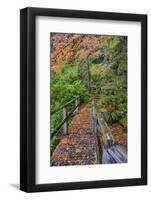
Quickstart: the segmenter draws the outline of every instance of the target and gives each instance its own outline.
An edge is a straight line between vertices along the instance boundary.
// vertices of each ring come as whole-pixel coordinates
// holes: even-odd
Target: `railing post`
[[[96,142],[97,146],[96,146],[97,160],[98,165],[100,163],[100,159],[99,146],[100,145],[99,142],[97,132],[97,126],[98,126],[97,122],[98,124],[97,119],[97,115],[95,105],[95,100],[93,100],[92,103],[92,111],[93,123],[93,127],[94,135]]]
[[[94,99],[92,103],[93,104],[93,108],[92,112],[93,118],[93,129],[95,135],[97,132],[97,123],[96,119],[97,121],[96,116],[95,103]]]
[[[63,133],[66,134],[68,133],[68,127],[67,120],[66,120],[63,125]],[[66,119],[67,115],[67,110],[65,106],[63,109],[63,120]]]
[[[77,114],[79,109],[78,110],[78,105],[80,100],[78,96],[75,100],[75,107],[77,107],[74,112],[74,114]]]

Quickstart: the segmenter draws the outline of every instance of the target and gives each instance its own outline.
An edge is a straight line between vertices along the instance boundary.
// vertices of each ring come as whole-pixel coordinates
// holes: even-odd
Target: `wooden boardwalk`
[[[87,105],[79,107],[79,113],[75,115],[75,116],[70,124],[68,128],[69,134],[64,137],[60,142],[53,153],[51,159],[51,166],[57,166],[74,165],[78,165],[95,164],[99,163],[98,154],[98,146],[96,137],[92,129],[92,104],[87,104]]]
[[[51,166],[79,165],[98,164],[103,163],[101,164],[116,163],[127,163],[127,150],[121,145],[114,140],[113,136],[110,129],[104,119],[101,113],[97,111],[94,100],[93,102],[82,105],[77,106],[78,104],[76,103],[76,112],[70,124],[67,129],[67,122],[64,130],[66,134],[62,135],[62,138],[56,148],[52,154],[51,159]],[[98,146],[101,144],[102,152],[100,157]],[[66,117],[63,122],[58,126],[64,125]],[[75,112],[75,109],[72,111]],[[99,145],[98,144],[99,141]]]

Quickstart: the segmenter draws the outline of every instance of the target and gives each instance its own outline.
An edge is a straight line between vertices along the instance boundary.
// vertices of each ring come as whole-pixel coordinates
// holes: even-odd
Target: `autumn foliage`
[[[50,75],[51,79],[50,87],[51,99],[51,108],[58,108],[79,95],[83,106],[84,105],[91,101],[93,98],[97,99],[97,104],[98,108],[103,115],[106,121],[112,128],[114,132],[119,132],[119,137],[115,134],[118,139],[123,141],[119,142],[126,145],[125,141],[127,129],[127,36],[114,36],[102,35],[82,34],[59,33],[50,33],[50,67],[51,71]],[[62,121],[63,117],[63,113],[56,113],[51,119],[51,131],[56,127],[58,123]],[[57,141],[57,136],[55,136],[51,147],[54,151]],[[68,111],[71,111],[73,105],[68,107]],[[68,122],[72,124],[72,120],[70,118]],[[82,127],[81,123],[78,127]],[[123,131],[124,137],[121,135]],[[81,117],[79,121],[82,121]],[[72,133],[73,127],[71,131]]]
[[[59,34],[52,33],[51,36],[51,69],[55,71],[59,71],[62,69],[62,65],[67,64],[68,62],[68,64],[76,60],[79,62],[84,59],[88,57],[98,57],[102,55],[103,53],[99,50],[105,46],[109,45],[114,40],[114,36],[107,36],[109,37],[103,36],[92,35],[74,34],[67,34],[57,33]],[[60,70],[58,69],[61,68]]]

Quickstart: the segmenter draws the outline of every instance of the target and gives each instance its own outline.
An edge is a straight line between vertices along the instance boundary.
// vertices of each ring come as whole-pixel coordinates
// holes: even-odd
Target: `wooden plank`
[[[125,149],[121,145],[115,144],[113,145],[109,148],[105,149],[104,147],[103,149],[102,162],[103,164],[116,163],[126,163],[127,161],[127,153]]]
[[[96,144],[94,136],[94,134],[90,132],[85,134],[80,134],[76,133],[74,134],[70,134],[64,137],[60,142],[54,151],[51,158],[51,166],[56,166],[75,165],[82,165],[99,164],[96,151]]]

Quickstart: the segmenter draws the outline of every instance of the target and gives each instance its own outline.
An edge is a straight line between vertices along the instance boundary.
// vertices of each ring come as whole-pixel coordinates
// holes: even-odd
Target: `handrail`
[[[65,104],[56,109],[55,109],[51,111],[51,115],[59,111],[65,107],[67,106],[74,101],[80,97],[78,95],[77,97],[71,100]]]
[[[95,132],[99,131],[101,133],[103,140],[104,146],[105,148],[109,148],[113,143],[113,138],[110,130],[102,115],[102,113],[98,113],[97,110],[94,100],[93,102],[93,116],[94,126],[94,130]]]
[[[127,151],[123,146],[119,145],[114,142],[112,134],[109,127],[108,126],[104,119],[102,115],[102,113],[98,112],[94,101],[93,104],[93,116],[94,132],[97,138],[98,137],[101,135],[98,135],[98,131],[100,132],[102,137],[103,143],[101,163],[103,164],[110,163],[126,163],[127,161]]]
[[[68,119],[76,109],[79,105],[80,103],[76,106],[75,106],[73,110],[69,112],[69,113],[66,117],[66,118],[61,121],[63,122],[60,122],[60,123],[56,128],[51,134],[51,137],[60,130],[60,129],[63,125]]]
[[[80,104],[79,96],[75,98],[65,104],[57,109],[51,112],[51,115],[57,112],[62,109],[63,109],[64,118],[55,129],[55,131],[54,129],[51,133],[51,137],[55,136],[53,135],[57,133],[58,133],[58,132],[63,125],[64,127],[64,131],[66,135],[67,133],[67,121],[69,118],[76,110]],[[67,105],[68,105],[72,102],[75,101],[75,105],[73,109],[67,114],[67,108],[66,110]]]

